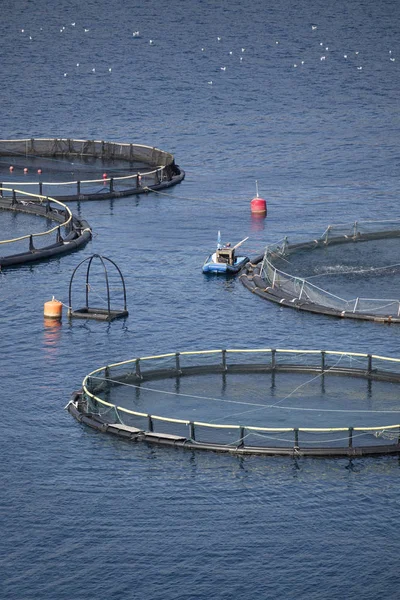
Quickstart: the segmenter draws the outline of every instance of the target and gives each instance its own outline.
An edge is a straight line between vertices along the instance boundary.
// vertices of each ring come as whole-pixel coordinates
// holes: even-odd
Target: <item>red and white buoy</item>
[[[267,213],[267,207],[266,200],[259,197],[258,190],[258,183],[256,180],[256,197],[252,199],[250,205],[251,209],[251,213],[256,216],[265,217]]]

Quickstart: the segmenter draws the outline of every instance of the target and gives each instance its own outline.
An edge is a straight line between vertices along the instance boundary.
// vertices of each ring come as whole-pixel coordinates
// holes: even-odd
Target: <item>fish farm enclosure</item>
[[[241,282],[256,295],[288,307],[337,317],[400,323],[400,288],[398,276],[400,272],[400,221],[385,221],[357,222],[347,225],[330,225],[321,237],[306,242],[292,243],[286,238],[280,242],[267,246],[265,253],[246,265],[241,274]]]
[[[6,240],[0,240],[0,268],[24,264],[46,259],[75,251],[86,244],[91,238],[92,234],[91,229],[87,221],[73,214],[69,208],[56,199],[37,195],[8,188],[0,188],[0,212],[4,221],[4,212],[12,213],[14,219],[19,212],[25,215],[35,215],[43,218],[50,227],[43,231],[22,235]],[[54,222],[58,223],[54,227]]]
[[[28,192],[51,196],[63,201],[107,199],[133,195],[147,191],[164,189],[181,182],[186,174],[176,165],[173,155],[157,148],[143,145],[90,140],[62,139],[32,139],[0,140],[0,180],[4,187],[22,189]]]
[[[398,401],[400,378],[400,360],[367,354],[326,351],[273,349],[230,350],[194,351],[143,357],[103,367],[89,374],[84,380],[82,390],[73,394],[67,409],[75,418],[95,429],[131,440],[184,448],[243,454],[306,456],[358,456],[400,453],[400,431]]]

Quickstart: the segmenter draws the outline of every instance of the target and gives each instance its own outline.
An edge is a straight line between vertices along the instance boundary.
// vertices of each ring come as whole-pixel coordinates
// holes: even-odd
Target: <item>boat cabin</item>
[[[226,248],[217,249],[216,254],[216,262],[220,263],[224,263],[232,266],[235,262],[235,248],[233,247],[224,247]]]

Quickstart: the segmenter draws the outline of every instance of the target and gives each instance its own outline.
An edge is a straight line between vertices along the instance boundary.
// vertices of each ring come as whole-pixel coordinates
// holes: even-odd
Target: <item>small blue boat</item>
[[[203,273],[232,274],[237,273],[250,259],[246,256],[236,256],[235,250],[249,238],[247,237],[243,239],[243,240],[232,247],[228,244],[222,245],[221,240],[220,232],[218,232],[218,237],[217,248],[215,252],[209,255],[204,264],[202,269]]]

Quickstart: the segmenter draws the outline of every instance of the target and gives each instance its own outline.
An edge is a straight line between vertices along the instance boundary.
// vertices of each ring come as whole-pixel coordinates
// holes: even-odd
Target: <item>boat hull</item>
[[[236,258],[234,264],[230,265],[226,263],[214,262],[212,253],[204,263],[203,268],[203,273],[228,274],[233,274],[239,272],[244,265],[249,261],[249,258],[245,256],[240,256]]]

